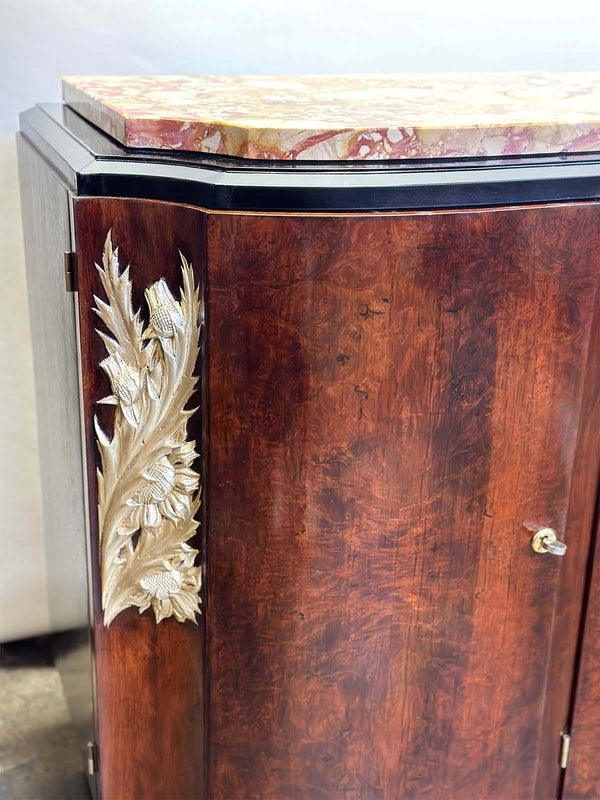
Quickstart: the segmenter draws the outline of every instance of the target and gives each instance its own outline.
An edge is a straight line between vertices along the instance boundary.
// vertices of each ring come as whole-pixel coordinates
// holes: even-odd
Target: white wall
[[[278,73],[448,71],[499,71],[519,69],[600,69],[600,12],[594,0],[570,4],[549,0],[503,0],[499,2],[456,0],[409,3],[400,0],[372,2],[353,0],[197,0],[46,0],[0,0],[0,281],[0,537],[0,640],[31,635],[47,629],[40,495],[37,460],[32,375],[14,140],[18,112],[38,102],[60,99],[60,74],[227,73]]]

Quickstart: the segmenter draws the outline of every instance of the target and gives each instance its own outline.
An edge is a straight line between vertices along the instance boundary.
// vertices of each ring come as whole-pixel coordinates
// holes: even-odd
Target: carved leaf
[[[128,267],[119,276],[118,248],[112,249],[111,231],[109,231],[105,243],[102,262],[104,269],[96,264],[108,301],[107,303],[94,296],[96,306],[95,310],[114,337],[114,340],[99,331],[110,353],[113,347],[117,349],[125,359],[134,364],[142,365],[141,339],[142,325],[139,316],[139,309],[134,315],[132,307],[131,286]]]
[[[112,439],[94,421],[101,464],[98,474],[99,532],[104,618],[106,626],[128,606],[137,606],[141,613],[152,606],[157,622],[172,615],[179,621],[194,620],[200,609],[201,567],[194,564],[198,552],[186,544],[199,527],[195,516],[200,503],[199,474],[191,467],[197,456],[193,442],[187,439],[187,422],[195,410],[185,409],[198,383],[194,372],[199,350],[199,305],[192,267],[181,253],[182,287],[179,302],[175,300],[163,278],[145,290],[149,323],[144,331],[139,308],[134,314],[129,268],[119,273],[118,250],[113,250],[110,230],[103,251],[102,267],[97,266],[108,303],[95,297],[96,311],[114,337],[98,330],[109,356],[100,363],[109,378],[113,394],[99,401],[115,406]]]

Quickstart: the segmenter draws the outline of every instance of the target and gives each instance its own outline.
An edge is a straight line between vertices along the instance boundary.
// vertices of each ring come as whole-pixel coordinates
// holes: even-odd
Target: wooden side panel
[[[571,745],[562,800],[596,800],[600,795],[600,550],[597,539],[592,571],[577,688],[571,734]]]
[[[127,609],[106,629],[101,614],[97,543],[97,496],[96,469],[98,458],[92,419],[97,413],[107,425],[106,407],[96,405],[96,401],[110,393],[108,381],[98,364],[105,356],[105,349],[95,330],[100,322],[92,311],[93,293],[103,295],[94,262],[100,262],[106,234],[111,228],[113,243],[119,247],[121,265],[130,264],[134,290],[134,309],[141,306],[145,287],[163,276],[174,291],[181,283],[178,249],[194,264],[197,284],[204,290],[204,238],[202,214],[194,209],[164,203],[115,199],[80,199],[74,203],[79,272],[79,309],[84,403],[94,588],[96,671],[98,710],[97,728],[100,764],[100,786],[103,800],[156,800],[191,799],[205,797],[203,652],[204,648],[204,620],[182,624],[171,617],[157,625],[151,610],[140,616],[135,609]],[[187,425],[190,436],[203,446],[202,414],[196,413]],[[190,407],[202,403],[198,396]]]
[[[24,138],[18,140],[28,280],[28,290],[35,373],[36,403],[44,512],[50,622],[53,631],[88,627],[88,591],[81,444],[79,433],[79,391],[75,311],[73,295],[65,291],[64,252],[71,249],[68,192],[43,160]]]
[[[64,253],[71,250],[71,236],[68,192],[45,162],[22,135],[18,136],[18,147],[29,306],[35,374],[36,402],[43,505],[43,519],[51,632],[68,631],[60,639],[60,646],[55,655],[72,719],[77,729],[83,762],[87,762],[87,743],[93,736],[93,703],[91,650],[89,624],[89,595],[82,457],[76,323],[74,295],[65,291]],[[21,567],[20,583],[29,593],[28,602],[34,602],[31,579],[25,567]],[[13,602],[21,602],[16,595]]]
[[[344,217],[213,215],[208,221],[208,387],[210,407],[207,568],[210,707],[209,797],[214,798],[448,798],[534,798],[536,774],[552,765],[539,762],[546,691],[557,691],[566,705],[570,686],[546,687],[555,609],[564,603],[576,627],[582,586],[559,584],[561,559],[533,554],[521,523],[536,520],[556,528],[569,544],[569,558],[586,559],[590,528],[580,523],[594,502],[595,486],[580,493],[581,513],[569,506],[578,446],[597,468],[598,432],[584,427],[581,414],[598,279],[589,244],[598,227],[598,206],[582,205],[473,212]],[[565,651],[562,664],[572,671],[573,651]]]

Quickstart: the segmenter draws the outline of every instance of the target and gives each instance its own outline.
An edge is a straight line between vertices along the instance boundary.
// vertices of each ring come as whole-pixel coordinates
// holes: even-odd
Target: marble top
[[[171,149],[235,156],[248,159],[337,161],[475,157],[600,151],[600,72],[523,72],[455,74],[412,74],[320,76],[88,76],[63,78],[64,102],[127,147]]]

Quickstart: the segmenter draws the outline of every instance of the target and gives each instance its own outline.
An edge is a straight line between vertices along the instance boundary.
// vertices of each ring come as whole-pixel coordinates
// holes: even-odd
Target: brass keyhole
[[[566,553],[567,545],[557,539],[557,535],[555,530],[549,527],[544,527],[536,531],[532,538],[531,543],[532,549],[537,553],[550,553],[555,555],[562,556]]]

